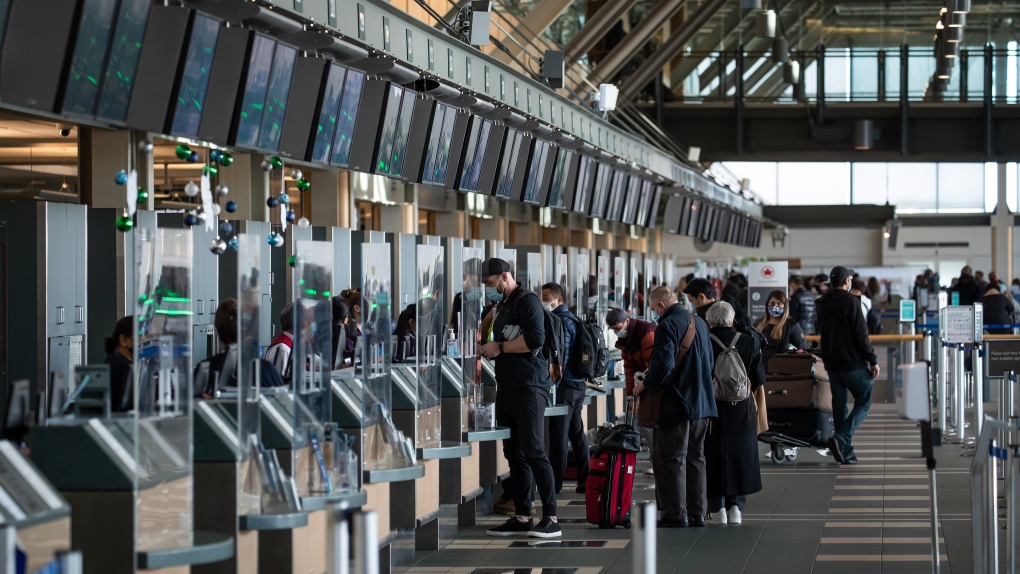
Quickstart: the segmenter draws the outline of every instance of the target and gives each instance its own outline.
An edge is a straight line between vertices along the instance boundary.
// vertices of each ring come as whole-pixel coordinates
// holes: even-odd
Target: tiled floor
[[[854,439],[859,465],[841,467],[814,452],[802,450],[798,463],[778,466],[762,458],[763,491],[749,497],[743,524],[658,531],[658,573],[839,574],[906,574],[932,571],[928,476],[920,452],[920,432],[914,423],[898,420],[891,405],[876,405]],[[484,530],[502,521],[505,517],[486,517],[474,528],[458,530],[457,538],[435,553],[418,553],[410,573],[445,572],[484,574],[522,573],[535,574],[620,574],[633,572],[629,529],[601,530],[584,522],[583,496],[569,489],[560,498],[559,515],[563,521],[563,544],[537,540],[487,538]],[[970,572],[969,460],[956,445],[937,448],[939,467],[938,485],[941,516],[940,551],[943,573]],[[653,480],[638,476],[634,500],[654,499]]]

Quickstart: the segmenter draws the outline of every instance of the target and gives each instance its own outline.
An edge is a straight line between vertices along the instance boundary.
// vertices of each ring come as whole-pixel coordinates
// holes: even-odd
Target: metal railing
[[[1003,493],[1006,505],[1005,527],[1006,535],[1006,572],[1017,572],[1017,563],[1020,558],[1020,459],[1020,447],[1017,443],[1017,420],[1014,416],[1009,423],[985,416],[982,432],[978,434],[975,457],[971,467],[973,574],[998,574],[1000,565],[1000,530],[998,494],[1000,463],[1003,468],[1004,484]],[[1000,433],[1007,436],[1007,443],[1001,443],[995,436]]]

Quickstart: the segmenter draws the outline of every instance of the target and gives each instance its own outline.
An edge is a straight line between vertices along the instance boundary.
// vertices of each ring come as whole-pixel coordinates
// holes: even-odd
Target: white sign
[[[973,343],[975,340],[975,315],[973,307],[969,306],[950,306],[943,309],[942,334],[943,341],[947,343]]]
[[[749,262],[748,287],[760,287],[787,288],[789,283],[788,261],[769,261],[767,262]]]

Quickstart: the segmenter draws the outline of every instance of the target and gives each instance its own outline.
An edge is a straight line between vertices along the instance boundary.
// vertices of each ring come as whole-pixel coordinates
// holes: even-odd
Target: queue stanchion
[[[902,343],[903,351],[903,361],[906,365],[915,362],[917,341],[909,340]],[[916,331],[914,323],[906,323],[906,335],[915,335]]]
[[[350,536],[349,532],[350,522],[348,516],[349,512],[345,504],[337,504],[331,512],[332,518],[329,522],[329,547],[327,551],[328,556],[329,574],[349,574],[350,568]]]
[[[948,394],[947,375],[948,359],[949,355],[947,346],[942,342],[938,340],[938,359],[936,371],[936,391],[938,406],[938,416],[939,426],[944,438],[948,436],[947,413],[948,415]]]
[[[978,342],[973,349],[972,360],[974,395],[974,423],[975,427],[974,434],[975,437],[979,436],[984,418],[984,371],[984,361],[985,359],[984,346]]]
[[[966,440],[966,422],[965,411],[966,405],[964,364],[965,366],[965,352],[962,345],[956,345],[953,350],[954,359],[953,363],[954,405],[954,417],[957,428],[956,443],[961,444]]]
[[[655,574],[657,567],[657,509],[654,501],[635,504],[630,511],[634,517],[632,529],[632,573],[637,574]]]
[[[12,573],[17,572],[17,529],[12,525],[0,526],[0,573]]]
[[[1007,509],[1020,503],[1020,498],[1009,490],[1020,488],[1020,482],[1017,477],[1019,459],[1006,448],[1001,448],[995,436],[1002,431],[1011,434],[1015,428],[996,419],[986,416],[982,425],[982,430],[977,439],[977,449],[971,465],[971,500],[973,564],[973,574],[994,574],[998,572],[999,558],[998,485],[998,467],[1001,461],[1003,466],[1008,466],[1005,492],[1007,496]],[[1008,517],[1010,527],[1015,529],[1013,524],[1020,516],[1015,512]],[[1014,545],[1012,552],[1019,558]],[[1016,541],[1010,538],[1010,544]]]
[[[378,520],[378,516],[375,511],[360,511],[353,514],[354,558],[354,573],[359,574],[379,574]]]

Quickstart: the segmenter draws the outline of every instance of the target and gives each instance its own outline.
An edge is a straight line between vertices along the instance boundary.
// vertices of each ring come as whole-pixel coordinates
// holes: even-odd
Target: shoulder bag
[[[639,426],[651,428],[659,428],[658,422],[661,415],[662,400],[668,387],[673,384],[683,360],[691,347],[696,333],[696,316],[691,313],[689,324],[681,343],[675,359],[674,367],[662,388],[653,392],[647,390],[641,393],[641,399],[638,404],[638,422]]]

